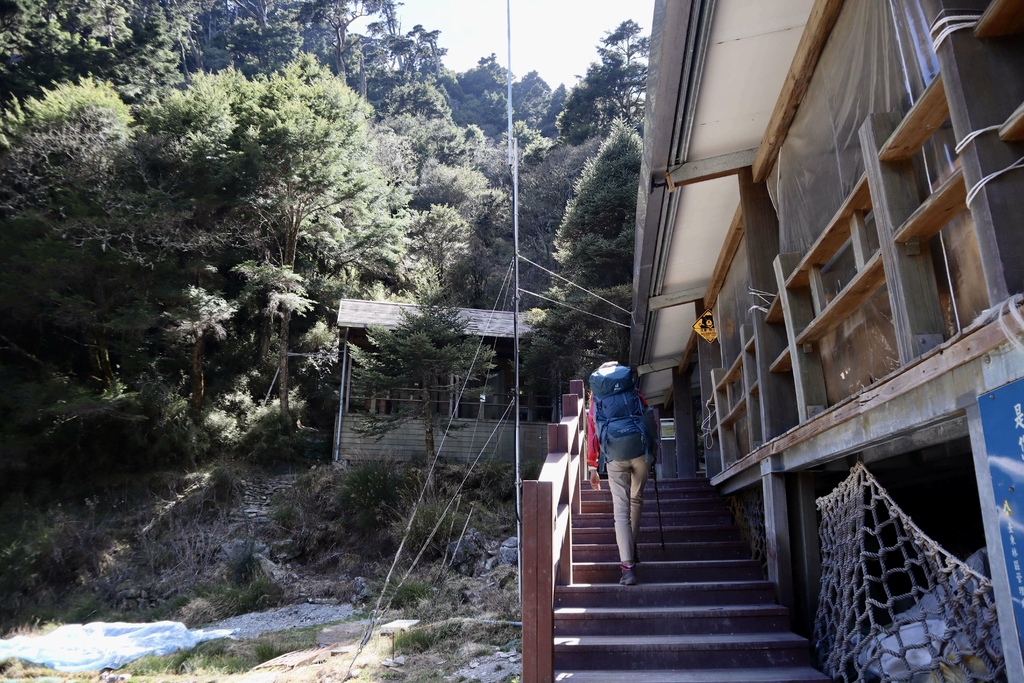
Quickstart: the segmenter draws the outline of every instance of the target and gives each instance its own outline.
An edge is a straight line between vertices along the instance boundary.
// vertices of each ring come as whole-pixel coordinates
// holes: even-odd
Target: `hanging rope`
[[[874,680],[909,682],[927,681],[990,682],[1006,680],[993,589],[980,551],[966,561],[958,560],[927,535],[906,515],[860,462],[833,492],[819,499],[822,581],[813,639],[824,673],[834,680],[846,683]]]
[[[930,29],[930,33],[933,37],[932,48],[933,52],[937,54],[940,46],[951,34],[957,31],[967,29],[973,29],[976,25],[981,15],[981,11],[962,14],[952,15],[940,18],[935,21]]]
[[[519,291],[522,293],[529,294],[536,297],[550,302],[590,316],[622,327],[629,328],[630,326],[611,319],[584,310],[542,295],[536,293],[531,291],[520,288]]]
[[[701,428],[705,451],[711,450],[714,446],[714,430],[716,411],[714,401],[709,398],[705,404],[707,415],[702,421]]]
[[[611,301],[595,293],[540,265],[521,255],[520,259],[532,265],[578,289],[610,305],[619,310],[631,315],[631,311],[618,305]]]

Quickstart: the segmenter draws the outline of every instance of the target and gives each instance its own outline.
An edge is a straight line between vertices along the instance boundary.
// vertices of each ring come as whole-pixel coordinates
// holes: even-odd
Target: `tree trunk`
[[[269,357],[272,332],[272,314],[268,311],[264,311],[261,317],[259,353],[258,361],[262,364]]]
[[[288,364],[290,311],[283,311],[281,315],[279,346],[279,402],[281,415],[286,420],[290,432],[291,426],[288,398],[289,385]]]
[[[96,377],[104,390],[112,386],[114,379],[114,375],[110,360],[109,351],[105,337],[102,332],[91,332],[89,336],[91,350],[90,354]]]
[[[194,416],[198,417],[201,413],[204,400],[205,387],[203,367],[203,352],[204,340],[202,334],[196,336],[193,347],[192,362],[192,372],[191,383],[192,387],[191,406]]]
[[[346,32],[346,27],[342,25],[335,28],[336,39],[335,46],[335,57],[337,73],[342,82],[347,83],[347,73],[345,68],[344,59]]]

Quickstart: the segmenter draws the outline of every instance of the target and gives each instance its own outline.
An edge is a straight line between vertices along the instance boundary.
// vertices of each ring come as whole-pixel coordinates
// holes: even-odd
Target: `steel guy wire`
[[[531,291],[519,287],[519,292],[531,295],[550,302],[599,319],[622,327],[629,328],[630,326],[622,323],[584,310]]]
[[[524,261],[571,285],[592,296],[628,314],[633,315],[630,311],[599,295],[552,271],[519,254],[519,258]]]

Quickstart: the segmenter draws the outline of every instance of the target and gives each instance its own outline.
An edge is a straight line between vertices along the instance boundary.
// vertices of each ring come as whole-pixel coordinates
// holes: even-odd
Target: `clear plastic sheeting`
[[[750,308],[755,302],[749,291],[751,281],[744,237],[740,243],[719,295],[714,313],[715,317],[715,326],[721,350],[723,367],[729,367],[742,350],[740,327],[747,322]]]
[[[854,0],[845,4],[828,41],[769,179],[769,188],[780,219],[780,244],[782,252],[806,252],[853,189],[865,170],[859,139],[859,129],[869,115],[876,112],[907,111],[912,99],[895,30],[892,5],[878,0]]]
[[[961,562],[925,534],[900,508],[860,462],[834,491],[816,501],[821,517],[819,531],[822,549],[822,586],[812,639],[824,674],[843,683],[876,681],[922,683],[985,681],[1006,681],[993,588],[982,551]]]
[[[234,631],[226,629],[204,630],[190,630],[180,622],[162,621],[148,624],[139,624],[119,622],[64,625],[48,633],[38,636],[17,636],[0,641],[0,661],[9,658],[17,658],[66,672],[96,671],[117,668],[146,654],[165,655],[183,649],[191,648],[206,640],[229,637]]]

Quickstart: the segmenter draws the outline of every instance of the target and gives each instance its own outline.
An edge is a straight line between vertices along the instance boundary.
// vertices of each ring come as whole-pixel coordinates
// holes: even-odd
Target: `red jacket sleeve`
[[[587,414],[587,461],[589,467],[597,468],[599,457],[599,445],[596,432],[595,417],[595,404],[592,399]]]

